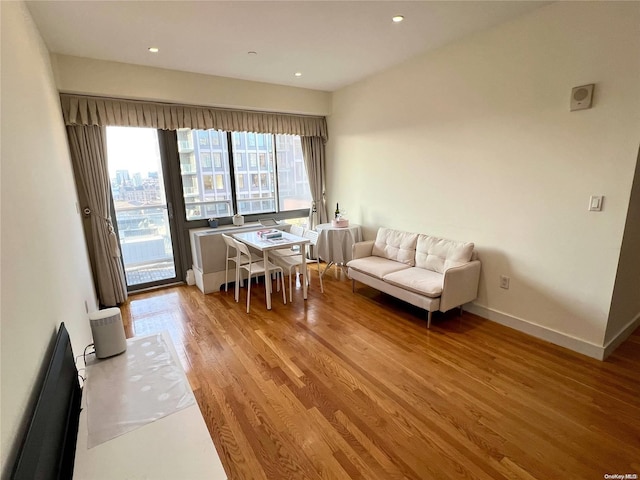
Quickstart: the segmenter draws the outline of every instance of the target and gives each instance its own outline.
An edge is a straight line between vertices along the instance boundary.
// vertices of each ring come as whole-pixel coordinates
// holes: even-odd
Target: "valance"
[[[321,137],[326,143],[328,136],[326,118],[322,117],[218,108],[175,104],[168,104],[67,94],[60,94],[62,110],[65,124],[69,126],[77,125],[146,127],[167,130],[175,130],[180,128],[203,129],[214,129],[226,131],[243,131],[259,133],[288,134],[309,137]]]

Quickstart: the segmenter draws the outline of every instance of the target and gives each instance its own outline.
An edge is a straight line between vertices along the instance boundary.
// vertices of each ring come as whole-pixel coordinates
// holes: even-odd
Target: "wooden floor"
[[[360,284],[353,294],[350,280],[334,271],[325,275],[325,294],[320,294],[315,274],[305,303],[299,284],[292,304],[283,305],[281,296],[274,294],[273,311],[265,310],[263,283],[252,289],[251,314],[245,312],[246,287],[238,305],[231,291],[204,295],[195,287],[182,286],[133,296],[123,310],[129,337],[169,330],[229,479],[542,479],[603,479],[605,474],[640,473],[640,330],[635,333],[605,362],[590,359],[467,313],[435,314],[432,328],[427,331],[424,312]]]

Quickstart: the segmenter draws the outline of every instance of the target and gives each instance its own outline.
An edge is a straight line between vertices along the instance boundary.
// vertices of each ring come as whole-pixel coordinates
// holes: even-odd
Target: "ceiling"
[[[526,1],[259,1],[28,1],[27,5],[49,50],[56,53],[242,79],[328,91],[333,91],[429,50],[514,18],[551,2]],[[406,17],[402,23],[393,23],[391,17],[398,14]],[[147,51],[152,46],[160,49],[154,54]],[[295,77],[295,72],[301,72],[303,76]]]

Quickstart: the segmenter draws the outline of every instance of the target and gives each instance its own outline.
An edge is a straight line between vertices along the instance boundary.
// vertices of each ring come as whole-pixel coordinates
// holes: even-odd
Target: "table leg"
[[[334,265],[334,263],[333,261],[329,261],[326,265],[324,269],[321,271],[320,276],[323,277],[325,273],[329,270],[332,265]]]
[[[303,297],[306,301],[307,297],[308,271],[306,257],[306,244],[302,243],[300,249],[302,257],[302,264],[303,282],[302,280],[303,286]]]
[[[265,276],[265,287],[266,305],[268,311],[272,308],[271,301],[271,274],[269,268],[268,252],[266,249],[263,253],[264,264]]]

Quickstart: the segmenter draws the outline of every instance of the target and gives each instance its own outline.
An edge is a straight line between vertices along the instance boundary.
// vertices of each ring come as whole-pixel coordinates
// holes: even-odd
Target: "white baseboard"
[[[605,359],[623,342],[631,335],[640,324],[640,314],[639,314],[633,319],[616,334],[604,347],[604,357]]]
[[[609,343],[606,347],[597,345],[548,328],[527,321],[493,309],[474,303],[464,305],[464,310],[488,319],[495,322],[541,339],[598,360],[604,360],[609,353],[626,338],[623,338],[607,352],[609,345],[613,345],[613,341]],[[630,326],[633,322],[620,333],[622,333],[630,329],[626,336],[628,337],[633,330]],[[620,334],[615,339],[617,342],[621,335]]]

